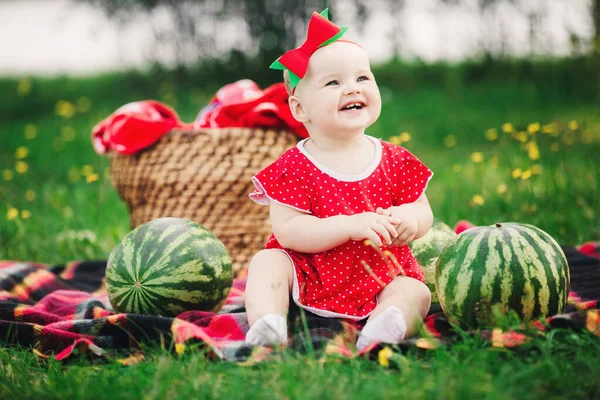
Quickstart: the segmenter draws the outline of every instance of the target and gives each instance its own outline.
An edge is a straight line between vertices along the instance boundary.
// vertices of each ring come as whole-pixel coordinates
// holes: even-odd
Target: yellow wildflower
[[[498,137],[498,133],[496,129],[495,128],[491,128],[486,130],[485,135],[486,139],[490,141],[496,140]]]
[[[471,201],[472,205],[480,206],[484,205],[485,201],[485,200],[482,195],[477,194],[473,196]]]
[[[31,81],[29,78],[21,78],[17,83],[17,92],[19,96],[24,96],[30,93],[31,91],[32,86]]]
[[[569,129],[573,130],[577,130],[579,127],[579,125],[577,121],[575,120],[571,120],[568,124]]]
[[[510,123],[505,123],[502,125],[502,129],[505,133],[509,133],[514,131],[515,130],[513,125]]]
[[[10,207],[7,212],[7,219],[9,220],[13,220],[18,217],[19,213],[18,209],[14,208],[15,207]]]
[[[522,171],[521,168],[517,168],[512,171],[512,177],[513,179],[517,179],[522,175]]]
[[[536,164],[532,166],[531,170],[533,175],[540,175],[542,170],[540,165],[538,164]]]
[[[36,137],[37,133],[37,129],[35,125],[31,124],[27,124],[25,128],[25,133],[24,135],[26,139],[30,140]]]
[[[456,137],[453,135],[447,135],[444,139],[444,145],[447,147],[453,147],[457,144]]]
[[[55,112],[56,114],[65,118],[70,118],[75,114],[76,110],[74,104],[68,101],[62,100],[60,100],[56,103],[55,108]]]
[[[61,139],[65,142],[73,141],[76,137],[76,133],[74,129],[70,126],[66,126],[61,129]]]
[[[91,106],[91,102],[89,98],[84,96],[84,97],[79,98],[76,103],[76,108],[77,112],[83,113],[88,112]]]
[[[82,166],[82,174],[85,176],[92,174],[94,171],[93,172],[93,167],[91,165],[87,165]]]
[[[17,161],[15,164],[15,169],[17,173],[22,174],[26,173],[28,170],[28,165],[26,162],[22,161]]]
[[[540,130],[540,124],[539,122],[535,122],[528,125],[527,130],[530,134],[534,134]]]
[[[406,132],[402,132],[400,135],[400,138],[402,142],[407,142],[411,140],[411,136],[410,133]]]
[[[525,180],[529,179],[532,175],[532,173],[531,169],[528,169],[524,171],[521,176],[521,179]]]
[[[552,152],[557,152],[559,150],[559,146],[558,142],[553,142],[550,147]]]
[[[29,189],[25,192],[25,196],[26,200],[31,202],[32,201],[35,199],[36,195],[34,191],[30,189]]]
[[[499,185],[498,186],[496,190],[498,194],[503,194],[507,192],[507,185],[503,183]]]
[[[519,142],[523,143],[527,142],[527,141],[529,137],[528,133],[525,131],[521,131],[517,133],[515,137]]]
[[[391,138],[390,136],[390,141],[392,144],[399,145],[402,143],[400,136],[392,136]]]
[[[91,183],[97,181],[99,179],[99,175],[97,173],[93,173],[86,176],[86,182]]]
[[[552,134],[556,132],[557,130],[556,124],[554,123],[549,123],[551,124],[544,125],[542,128],[542,132],[548,134]]]
[[[393,354],[392,350],[388,347],[387,346],[378,352],[378,361],[380,365],[384,367],[388,367],[389,365],[389,360],[392,356]]]
[[[21,213],[21,218],[24,219],[29,219],[31,216],[31,212],[28,210],[22,210]]]
[[[462,167],[460,164],[453,164],[453,172],[457,173],[461,171]]]
[[[176,343],[175,348],[176,352],[178,355],[182,355],[185,351],[186,347],[185,344],[181,343]]]
[[[15,155],[17,159],[21,159],[26,158],[29,153],[29,149],[28,148],[24,146],[21,146],[16,149]]]
[[[540,154],[539,149],[536,142],[532,141],[533,142],[529,142],[528,149],[528,157],[532,160],[537,160],[540,158]]]
[[[3,179],[3,180],[8,181],[12,180],[14,176],[14,174],[12,170],[8,169],[4,169],[2,173]]]
[[[480,152],[475,152],[471,153],[471,161],[475,163],[479,163],[483,161],[483,154]]]

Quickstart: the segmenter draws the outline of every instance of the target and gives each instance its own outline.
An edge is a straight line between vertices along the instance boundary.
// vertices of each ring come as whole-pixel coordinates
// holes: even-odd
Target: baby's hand
[[[391,245],[400,246],[407,245],[414,240],[418,232],[418,219],[410,210],[401,206],[399,207],[392,207],[385,209],[378,207],[376,211],[377,214],[400,219],[399,223],[395,225],[397,235]]]
[[[369,239],[379,246],[383,245],[382,237],[385,242],[388,245],[392,244],[392,237],[396,239],[397,235],[395,226],[401,222],[399,218],[393,217],[389,215],[386,215],[370,212],[351,215],[348,219],[348,232],[351,240],[360,240]]]

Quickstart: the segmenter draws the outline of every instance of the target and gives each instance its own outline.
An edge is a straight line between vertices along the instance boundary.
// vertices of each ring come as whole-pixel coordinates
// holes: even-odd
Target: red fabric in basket
[[[172,129],[179,128],[197,129],[202,128],[219,128],[236,127],[289,129],[301,138],[308,138],[308,133],[303,125],[294,119],[287,103],[288,95],[283,83],[273,85],[262,91],[253,81],[243,80],[225,86],[219,90],[208,105],[202,109],[196,121],[190,124],[182,122],[176,112],[168,106],[155,100],[147,100],[129,103],[119,108],[112,114],[97,124],[92,130],[92,140],[95,151],[99,154],[115,151],[121,154],[133,154],[151,145]]]

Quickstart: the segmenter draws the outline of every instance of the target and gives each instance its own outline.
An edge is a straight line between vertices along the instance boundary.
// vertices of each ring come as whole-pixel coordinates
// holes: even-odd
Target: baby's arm
[[[396,217],[374,213],[365,213],[348,216],[343,215],[321,218],[306,214],[275,202],[270,203],[270,214],[273,231],[279,243],[285,248],[306,253],[316,253],[329,250],[350,240],[357,240],[370,239],[381,247],[383,238],[387,244],[391,244],[392,240],[397,234],[394,225],[400,223],[400,219]]]
[[[379,214],[397,217],[402,221],[397,227],[398,236],[393,243],[395,245],[405,245],[425,235],[431,227],[433,222],[433,214],[426,195],[423,193],[415,202],[391,207],[388,209],[377,208]]]

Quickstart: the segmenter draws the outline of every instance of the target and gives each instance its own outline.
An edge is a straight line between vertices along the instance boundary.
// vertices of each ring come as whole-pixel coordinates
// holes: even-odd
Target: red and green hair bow
[[[328,20],[328,9],[326,9],[320,14],[313,12],[308,27],[307,38],[301,46],[292,50],[288,51],[271,64],[270,68],[280,70],[288,70],[289,74],[291,88],[294,89],[302,78],[304,78],[308,65],[309,58],[319,48],[334,42],[339,39],[346,31],[348,27],[340,27]]]

